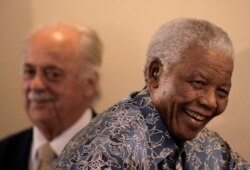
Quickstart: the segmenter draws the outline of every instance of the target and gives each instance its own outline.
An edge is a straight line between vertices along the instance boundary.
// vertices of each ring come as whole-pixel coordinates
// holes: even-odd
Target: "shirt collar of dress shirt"
[[[51,147],[57,155],[58,157],[62,151],[64,147],[74,135],[84,127],[91,121],[92,117],[92,111],[89,109],[87,109],[77,121],[70,127],[56,138],[49,142]],[[36,154],[39,147],[48,142],[46,138],[44,136],[36,126],[34,126],[33,131],[33,135],[31,155],[31,162],[36,162]],[[34,167],[33,165],[30,166]]]

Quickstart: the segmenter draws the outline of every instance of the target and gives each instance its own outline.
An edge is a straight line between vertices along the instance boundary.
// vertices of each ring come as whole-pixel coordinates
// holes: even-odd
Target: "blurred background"
[[[209,125],[210,128],[217,131],[229,142],[232,147],[246,159],[250,162],[250,65],[250,33],[249,29],[250,25],[250,0],[187,0],[118,0],[107,0],[103,1],[97,0],[27,0],[23,1],[19,0],[1,0],[0,5],[0,119],[0,138],[30,126],[30,122],[27,118],[23,108],[21,86],[21,56],[23,39],[30,32],[32,28],[44,23],[55,21],[62,21],[79,24],[86,24],[97,31],[104,44],[104,50],[103,63],[101,71],[102,76],[101,81],[102,97],[96,104],[95,109],[99,112],[112,105],[133,91],[142,89],[144,85],[143,70],[146,51],[150,38],[160,25],[174,18],[181,17],[190,17],[209,20],[227,31],[233,42],[235,47],[237,56],[233,78],[233,86],[231,91],[229,104],[223,115],[213,120]]]

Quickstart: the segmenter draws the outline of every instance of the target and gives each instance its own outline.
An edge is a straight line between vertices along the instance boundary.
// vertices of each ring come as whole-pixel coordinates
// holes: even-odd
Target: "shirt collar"
[[[87,109],[82,115],[74,124],[61,134],[51,141],[49,142],[51,147],[57,155],[60,155],[64,147],[74,135],[84,127],[91,121],[92,117],[92,113],[90,109]],[[36,126],[34,126],[33,131],[33,139],[31,155],[33,160],[37,159],[36,158],[36,154],[39,147],[48,142],[48,141],[45,137]]]

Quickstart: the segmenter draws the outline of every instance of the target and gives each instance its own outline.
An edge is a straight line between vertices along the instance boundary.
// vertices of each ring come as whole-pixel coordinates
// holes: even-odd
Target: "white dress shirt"
[[[91,121],[92,117],[92,111],[89,109],[87,109],[82,115],[74,124],[61,134],[51,141],[49,142],[51,147],[57,155],[58,157],[62,151],[64,147],[74,135],[84,127]],[[37,152],[37,151],[39,148],[41,146],[46,143],[48,143],[47,139],[44,136],[36,126],[34,126],[33,129],[33,136],[31,150],[29,161],[29,170],[36,170],[38,165]]]

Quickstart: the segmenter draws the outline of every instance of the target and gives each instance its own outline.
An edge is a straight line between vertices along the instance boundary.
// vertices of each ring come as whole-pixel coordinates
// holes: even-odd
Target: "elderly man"
[[[243,160],[238,154],[234,153],[228,144],[216,133],[205,128],[206,124],[215,117],[224,112],[228,102],[228,97],[231,86],[231,78],[233,70],[234,60],[234,52],[232,44],[227,34],[220,28],[204,20],[190,19],[183,18],[174,20],[162,26],[153,37],[148,50],[145,68],[145,78],[146,86],[142,91],[133,93],[125,99],[108,109],[77,134],[69,143],[59,158],[57,164],[57,169],[68,169],[72,170],[85,169],[140,169],[156,170],[159,169],[197,169],[201,170],[208,169],[250,169],[250,165]]]
[[[41,169],[46,166],[49,168],[51,163],[55,157],[59,155],[66,144],[73,136],[77,132],[90,122],[95,113],[91,109],[94,101],[98,95],[99,74],[98,69],[101,64],[102,44],[96,33],[91,29],[85,26],[84,27],[63,23],[52,23],[39,28],[33,31],[26,41],[23,59],[23,88],[25,108],[28,116],[34,127],[0,141],[0,165],[1,169],[10,170],[30,170]],[[48,162],[44,163],[42,159],[43,150],[46,150],[45,159],[52,157]],[[51,152],[49,157],[48,152]]]

